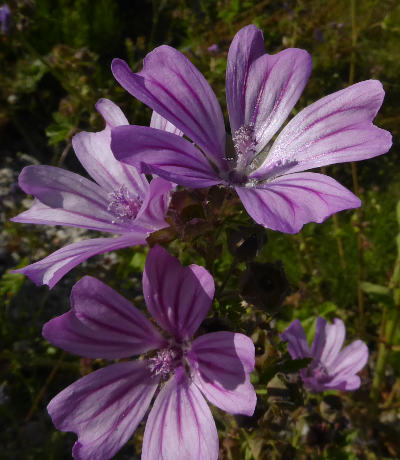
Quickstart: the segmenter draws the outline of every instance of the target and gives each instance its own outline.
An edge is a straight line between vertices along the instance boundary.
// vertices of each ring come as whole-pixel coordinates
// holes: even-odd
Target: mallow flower
[[[105,460],[110,458],[128,441],[147,412],[154,396],[155,401],[148,415],[143,439],[142,460],[216,460],[218,456],[218,433],[212,415],[205,398],[224,411],[236,414],[252,415],[256,404],[256,394],[250,382],[250,374],[254,367],[255,357],[254,345],[248,337],[239,333],[227,332],[208,333],[191,340],[210,308],[214,292],[214,281],[207,270],[197,265],[183,266],[163,248],[157,246],[149,251],[143,276],[143,290],[148,310],[161,328],[162,333],[137,309],[118,293],[95,278],[85,276],[73,287],[71,295],[71,311],[46,323],[42,333],[47,340],[69,352],[90,358],[121,359],[118,363],[97,370],[73,383],[49,402],[48,411],[58,430],[75,432],[79,437],[73,448],[73,458],[81,460]],[[140,359],[126,360],[139,353],[145,355]]]
[[[345,326],[342,320],[336,318],[331,325],[324,318],[318,317],[316,325],[316,333],[310,350],[304,330],[299,320],[293,321],[290,325],[280,336],[282,340],[288,342],[288,351],[293,359],[312,358],[312,361],[307,368],[301,370],[300,374],[306,388],[314,392],[336,389],[349,391],[359,389],[361,382],[360,377],[356,374],[364,367],[368,360],[368,348],[363,341],[357,340],[342,349],[345,338]]]
[[[116,126],[127,125],[128,121],[118,106],[106,99],[100,99],[95,106],[106,122],[106,128],[100,132],[82,132],[74,136],[72,140],[73,148],[80,162],[95,182],[75,173],[54,166],[38,165],[25,167],[19,177],[19,186],[27,193],[35,197],[32,207],[28,210],[11,219],[13,222],[36,224],[73,226],[119,235],[115,238],[102,237],[81,241],[65,246],[43,259],[16,271],[24,274],[38,285],[47,284],[51,288],[70,270],[92,256],[130,246],[145,244],[147,236],[152,232],[168,226],[164,219],[169,203],[169,193],[173,185],[161,178],[155,178],[149,183],[145,175],[138,172],[134,167],[122,164],[115,159],[110,149],[111,129]],[[182,133],[156,113],[153,113],[151,124],[157,130],[166,130],[178,136]]]
[[[10,31],[11,27],[11,12],[9,6],[6,4],[4,4],[0,6],[0,28],[1,32],[3,35],[7,35]]]
[[[304,171],[336,163],[364,160],[387,152],[391,145],[391,133],[374,126],[372,122],[383,101],[384,93],[381,83],[374,80],[363,81],[321,99],[302,110],[278,133],[302,93],[310,74],[312,64],[310,55],[304,50],[292,48],[271,56],[265,53],[262,32],[252,24],[240,30],[235,36],[229,49],[226,76],[226,98],[232,136],[226,138],[223,115],[215,94],[203,76],[185,56],[170,46],[159,46],[145,57],[142,70],[135,75],[124,60],[114,59],[111,70],[118,81],[128,92],[164,117],[183,132],[191,141],[141,126],[124,126],[113,129],[111,147],[117,159],[187,187],[198,188],[220,184],[235,189],[249,215],[264,227],[288,233],[297,233],[307,222],[321,222],[335,212],[360,206],[360,199],[329,176]]]

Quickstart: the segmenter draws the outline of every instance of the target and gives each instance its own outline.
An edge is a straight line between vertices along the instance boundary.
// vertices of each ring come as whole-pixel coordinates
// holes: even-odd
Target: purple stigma
[[[143,201],[137,196],[131,196],[128,189],[125,185],[121,185],[119,189],[115,190],[108,195],[110,202],[107,209],[117,218],[111,222],[113,223],[119,222],[122,223],[135,219],[142,205]]]

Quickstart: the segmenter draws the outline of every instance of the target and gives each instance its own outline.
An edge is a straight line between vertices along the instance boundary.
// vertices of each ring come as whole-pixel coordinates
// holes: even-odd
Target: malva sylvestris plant
[[[176,49],[164,45],[153,50],[144,59],[143,70],[136,74],[131,71],[127,63],[119,59],[113,61],[112,70],[116,79],[128,92],[157,112],[179,129],[192,141],[147,127],[130,125],[113,128],[111,147],[116,159],[186,187],[198,188],[221,184],[235,189],[249,215],[259,224],[271,229],[295,234],[308,222],[321,222],[335,212],[360,206],[360,200],[335,180],[326,175],[303,171],[336,163],[364,160],[387,152],[391,145],[391,133],[374,126],[372,122],[382,104],[384,93],[381,83],[375,80],[361,82],[323,98],[299,112],[281,131],[273,143],[273,138],[282,126],[302,93],[311,72],[311,57],[306,51],[299,49],[287,49],[275,55],[265,54],[262,32],[252,24],[236,33],[229,50],[226,75],[226,97],[232,135],[227,141],[222,112],[216,97],[207,81],[189,60]]]
[[[77,433],[78,439],[73,448],[73,458],[84,460],[105,460],[111,458],[129,439],[145,415],[154,396],[155,401],[147,419],[143,442],[142,460],[216,460],[218,456],[218,434],[211,412],[204,398],[224,411],[236,414],[253,415],[257,397],[249,379],[255,362],[255,350],[252,340],[242,334],[222,331],[206,334],[191,340],[210,308],[214,293],[214,280],[207,270],[197,265],[183,266],[163,248],[156,246],[149,251],[143,276],[143,291],[148,310],[162,330],[163,334],[136,308],[111,288],[94,278],[86,276],[73,287],[71,295],[71,311],[48,322],[43,329],[43,336],[52,343],[72,353],[91,358],[122,359],[145,353],[144,359],[118,362],[85,376],[62,391],[48,404],[48,411],[58,429]]]
[[[106,122],[105,130],[96,133],[82,132],[74,136],[72,141],[75,152],[80,162],[95,182],[89,180],[75,173],[57,167],[42,165],[25,167],[19,177],[19,185],[25,192],[34,196],[35,200],[31,208],[10,220],[14,222],[36,224],[74,226],[119,235],[115,238],[97,238],[85,240],[65,246],[43,259],[16,271],[24,274],[38,285],[47,284],[51,288],[67,273],[73,268],[94,255],[136,245],[144,245],[149,234],[167,226],[164,218],[169,204],[170,192],[174,185],[161,178],[155,178],[149,183],[145,175],[139,174],[135,167],[123,164],[115,159],[110,149],[111,128],[129,123],[118,106],[106,99],[101,99],[95,106]],[[182,133],[157,114],[153,113],[151,125],[157,130],[161,129],[169,131],[178,137]]]
[[[280,336],[282,340],[288,342],[288,351],[293,359],[312,358],[312,361],[307,368],[301,370],[300,374],[306,388],[315,392],[335,389],[349,391],[358,389],[361,384],[360,377],[356,374],[364,367],[368,360],[368,348],[363,341],[357,340],[342,349],[345,338],[345,326],[342,320],[335,318],[332,325],[320,316],[317,320],[315,336],[310,350],[304,330],[299,320],[293,321],[290,325]]]
[[[275,55],[265,54],[262,32],[251,24],[237,32],[229,49],[226,82],[227,103],[232,136],[226,135],[221,108],[209,84],[185,56],[169,46],[158,47],[145,57],[143,70],[135,75],[124,61],[114,59],[112,69],[115,77],[123,87],[153,110],[150,127],[130,125],[120,109],[108,99],[101,99],[95,106],[106,122],[105,130],[95,133],[81,133],[73,137],[73,146],[78,159],[95,182],[63,169],[49,166],[29,166],[21,172],[19,183],[22,189],[36,198],[33,207],[12,219],[16,222],[50,225],[70,225],[108,233],[116,237],[90,239],[61,248],[42,260],[19,270],[36,283],[53,286],[72,268],[94,255],[143,243],[151,233],[167,226],[165,217],[175,184],[191,188],[203,188],[221,184],[235,190],[250,216],[263,227],[294,234],[309,222],[321,222],[335,212],[360,206],[360,200],[331,177],[307,170],[335,163],[361,160],[384,154],[391,146],[391,134],[373,125],[373,120],[382,103],[384,94],[381,83],[373,80],[361,82],[323,98],[301,111],[283,126],[303,91],[311,71],[311,58],[305,50],[287,49]],[[218,459],[218,433],[206,399],[219,408],[233,414],[253,415],[256,403],[256,394],[249,378],[256,362],[253,342],[243,334],[223,331],[192,338],[209,311],[214,294],[214,280],[207,270],[197,265],[183,266],[163,248],[156,246],[149,251],[143,276],[143,290],[147,307],[161,331],[121,295],[95,278],[84,277],[71,290],[71,311],[47,323],[43,329],[43,336],[53,344],[79,356],[119,361],[85,376],[62,391],[47,406],[57,429],[75,432],[78,437],[73,449],[73,458],[85,460],[108,460],[127,442],[146,415],[154,398],[154,403],[147,417],[142,453],[143,460]],[[318,317],[315,337],[310,350],[301,323],[296,319],[281,335],[292,358],[312,358],[312,362],[300,374],[306,389],[316,392],[332,389],[356,390],[361,382],[357,374],[368,361],[368,349],[360,339],[344,348],[345,325],[337,318],[332,325]],[[155,174],[150,184],[144,174]]]

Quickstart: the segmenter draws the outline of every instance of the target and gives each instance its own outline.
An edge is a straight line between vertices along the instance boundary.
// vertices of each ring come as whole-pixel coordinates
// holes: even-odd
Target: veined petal
[[[248,26],[240,31],[234,38],[228,56],[227,79],[227,101],[233,136],[242,127],[248,126],[252,128],[255,145],[255,153],[260,152],[267,144],[282,125],[298,100],[308,80],[311,70],[312,64],[310,55],[304,50],[294,48],[285,50],[275,55],[265,54],[262,33],[254,26]]]
[[[339,377],[349,376],[358,372],[364,367],[368,360],[369,353],[367,345],[362,340],[356,340],[347,346],[339,353],[334,361],[329,365],[329,374]]]
[[[97,102],[95,106],[97,110],[102,116],[106,123],[106,127],[110,129],[117,126],[124,125],[128,125],[129,123],[127,119],[121,109],[114,103],[110,100],[105,98],[100,98]]]
[[[110,216],[108,221],[94,217],[87,216],[74,212],[60,208],[54,208],[46,205],[36,198],[29,209],[10,219],[13,222],[29,224],[50,225],[61,225],[92,229],[109,233],[126,233],[128,230],[117,223],[113,224],[112,221],[112,217]]]
[[[146,317],[121,295],[100,281],[89,276],[85,276],[73,286],[71,293],[71,311],[53,319],[43,326],[43,336],[51,343],[71,353],[90,358],[117,359],[137,355],[168,344]]]
[[[153,110],[150,125],[150,127],[168,132],[175,134],[179,136],[183,136],[183,132],[181,131],[166,119],[159,114]]]
[[[193,381],[211,403],[223,410],[233,414],[253,415],[257,398],[253,387],[250,382],[250,375],[254,368],[255,358],[255,351],[253,343],[250,338],[242,334],[229,332],[216,332],[201,336],[192,342],[191,348],[188,354],[192,364],[193,374]]]
[[[204,150],[213,162],[221,168],[225,166],[225,130],[222,112],[216,96],[207,81],[191,62],[181,53],[173,48],[164,45],[155,49],[147,55],[143,62],[143,70],[136,74],[132,72],[127,63],[119,59],[113,59],[112,70],[115,78],[128,92],[154,110],[169,121]]]
[[[287,233],[298,233],[304,224],[311,222],[321,223],[329,216],[339,211],[359,207],[362,202],[352,193],[333,179],[322,174],[312,173],[296,173],[279,177],[267,183],[253,187],[236,187],[237,192],[245,208],[249,214],[256,222],[265,227]]]
[[[142,198],[146,194],[148,187],[148,183],[146,177],[140,173],[133,167],[119,162],[114,157],[110,147],[111,141],[111,128],[118,126],[129,124],[119,107],[107,99],[100,99],[96,105],[97,110],[101,113],[106,122],[106,128],[100,132],[82,132],[74,136],[72,140],[72,145],[79,160],[90,176],[108,193],[113,191],[124,185],[130,192]]]
[[[78,439],[73,448],[73,455],[75,459],[86,460],[108,460],[128,441],[147,411],[158,384],[159,379],[151,374],[145,361],[134,361],[132,362],[122,362],[100,369],[82,378],[65,389],[49,402],[48,411],[57,429],[64,431],[72,431],[78,435]]]
[[[143,291],[147,306],[149,311],[156,321],[162,327],[176,338],[186,340],[192,337],[209,311],[214,293],[214,280],[207,270],[197,265],[182,266],[178,259],[168,254],[166,250],[159,246],[156,246],[149,251],[143,275]]]
[[[249,76],[250,64],[265,53],[263,34],[255,25],[251,24],[238,31],[232,41],[229,49],[227,61],[226,80],[226,98],[232,133],[233,133],[246,123],[245,118],[246,95]]]
[[[266,55],[262,56],[252,63],[249,71],[248,82],[246,89],[245,124],[254,126],[254,133],[256,144],[256,151],[260,152],[268,143],[285,121],[300,97],[311,73],[312,64],[311,57],[305,50],[294,48],[285,50],[275,55]]]
[[[135,225],[149,229],[149,231],[156,231],[169,225],[165,222],[165,217],[170,201],[170,192],[174,185],[170,182],[165,180],[160,177],[155,177],[150,183],[149,188],[145,197],[143,203],[135,220]]]
[[[28,166],[23,169],[19,176],[19,185],[26,193],[34,195],[42,204],[36,201],[31,209],[20,214],[12,219],[13,222],[73,226],[107,232],[116,233],[127,230],[122,227],[112,223],[114,217],[107,209],[109,203],[106,194],[103,189],[93,182],[79,175],[60,168],[49,166]]]
[[[293,359],[299,359],[309,357],[311,356],[310,351],[309,345],[303,328],[299,320],[295,319],[289,326],[280,336],[281,340],[288,342],[287,347],[288,351],[290,355]]]
[[[190,383],[182,368],[178,368],[175,374],[162,389],[155,402],[148,418],[143,439],[142,460],[175,460],[179,459],[192,460],[218,460],[218,436],[214,420],[205,400],[195,385]]]
[[[332,380],[323,384],[323,389],[318,391],[334,389],[345,391],[353,391],[358,389],[361,385],[361,378],[357,375],[349,375],[341,376],[340,374]]]
[[[134,245],[146,244],[146,238],[149,234],[131,232],[133,233],[116,238],[99,238],[80,241],[66,246],[60,249],[43,259],[37,262],[20,269],[13,271],[28,276],[35,284],[40,285],[46,284],[51,288],[67,273],[73,268],[89,258],[96,255]]]
[[[384,92],[380,81],[368,80],[353,85],[323,98],[304,109],[292,119],[279,135],[272,147],[264,164],[256,170],[252,177],[262,178],[270,167],[278,161],[294,164],[286,172],[296,172],[335,163],[364,160],[387,152],[392,145],[390,133],[375,126],[371,123],[383,102]]]
[[[181,185],[197,188],[206,187],[220,183],[221,179],[217,175],[211,165],[198,148],[188,141],[174,134],[147,127],[130,125],[113,129],[111,147],[116,158],[121,161],[143,169],[146,173],[156,173],[165,179]],[[143,162],[148,168],[143,168]]]
[[[343,321],[337,318],[334,319],[334,324],[329,324],[323,317],[318,317],[316,325],[316,330],[311,349],[311,353],[314,358],[322,363],[325,367],[329,367],[330,365],[336,358],[343,345],[345,337],[345,327]]]

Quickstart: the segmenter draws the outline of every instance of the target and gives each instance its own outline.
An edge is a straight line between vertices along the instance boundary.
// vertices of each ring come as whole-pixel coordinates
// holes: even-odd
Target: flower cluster
[[[360,200],[331,177],[307,170],[335,163],[363,160],[386,153],[392,144],[390,134],[372,124],[385,96],[380,82],[372,80],[361,82],[325,97],[302,110],[283,127],[306,84],[311,71],[311,58],[305,50],[287,49],[273,56],[265,53],[262,32],[251,24],[237,32],[229,49],[226,77],[226,95],[231,131],[226,135],[221,107],[208,82],[184,55],[169,46],[159,46],[145,57],[142,70],[134,74],[125,62],[115,58],[112,65],[113,75],[126,90],[153,110],[150,127],[130,125],[119,107],[105,98],[95,105],[107,124],[102,132],[76,134],[72,142],[77,158],[93,180],[53,166],[28,166],[20,173],[19,186],[35,199],[32,207],[11,220],[21,223],[76,226],[112,235],[69,244],[40,261],[19,270],[37,284],[52,287],[70,270],[93,255],[145,243],[150,233],[168,227],[165,217],[175,187],[204,188],[219,184],[236,192],[250,216],[263,227],[288,233],[298,233],[306,222],[323,222],[330,214],[360,206]],[[183,266],[161,246],[154,246],[148,254],[143,275],[143,293],[148,309],[159,329],[122,296],[95,278],[85,276],[71,289],[71,311],[46,323],[42,333],[48,341],[69,352],[88,358],[119,360],[76,381],[52,399],[47,409],[57,429],[76,432],[78,439],[73,448],[73,457],[84,460],[108,460],[127,442],[143,419],[147,419],[143,442],[142,460],[218,459],[218,432],[206,400],[230,414],[253,415],[257,397],[249,376],[255,367],[255,350],[251,339],[240,333],[220,331],[193,337],[210,310],[214,294],[214,280],[206,269],[197,265]],[[310,365],[299,372],[306,388],[317,393],[328,389],[355,390],[362,384],[357,374],[368,361],[368,348],[360,339],[342,349],[345,337],[345,324],[337,318],[332,325],[318,317],[315,337],[310,351],[303,328],[297,319],[280,335],[293,359],[312,358]],[[217,45],[210,46],[210,53],[218,52]]]

